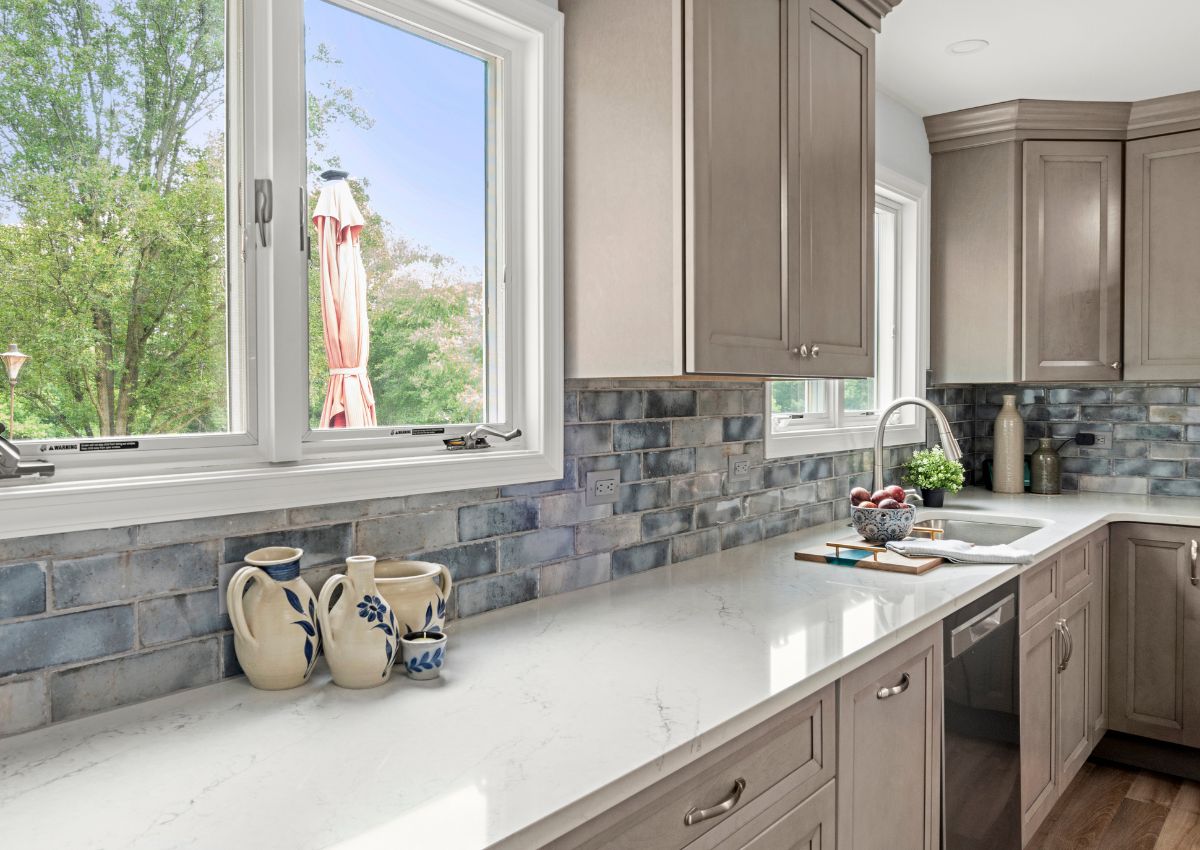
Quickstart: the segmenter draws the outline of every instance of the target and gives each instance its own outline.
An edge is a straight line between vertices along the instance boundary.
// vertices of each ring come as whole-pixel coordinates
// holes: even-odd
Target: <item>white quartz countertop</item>
[[[1020,572],[1011,566],[946,566],[917,577],[794,561],[794,549],[847,532],[843,521],[452,624],[446,675],[441,680],[418,684],[398,674],[386,685],[366,692],[339,689],[323,674],[293,692],[263,692],[239,678],[0,741],[0,845],[16,848],[323,848],[536,846],[567,831],[818,689]],[[1048,523],[1015,545],[1046,556],[1111,521],[1200,524],[1200,500],[1103,495],[1005,496],[968,490],[924,516],[1030,517]]]

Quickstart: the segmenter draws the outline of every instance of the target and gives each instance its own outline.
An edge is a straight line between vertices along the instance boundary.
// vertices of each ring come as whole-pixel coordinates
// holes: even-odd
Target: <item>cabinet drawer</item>
[[[1020,631],[1024,633],[1058,608],[1060,601],[1059,559],[1057,557],[1039,564],[1020,576],[1019,592],[1020,608]]]
[[[733,818],[745,823],[784,796],[800,795],[800,800],[814,792],[834,776],[834,689],[832,685],[704,757],[548,846],[552,848],[604,848],[608,850],[678,850],[705,836],[712,829]],[[726,813],[688,826],[684,817],[693,810],[714,807],[730,798],[739,779],[745,784],[736,804]]]
[[[1062,552],[1058,557],[1059,563],[1059,598],[1065,602],[1092,583],[1095,571],[1091,555],[1090,538]]]
[[[816,793],[804,800],[794,793],[742,824],[728,823],[710,831],[707,835],[688,846],[687,850],[835,850],[836,780],[831,780]]]

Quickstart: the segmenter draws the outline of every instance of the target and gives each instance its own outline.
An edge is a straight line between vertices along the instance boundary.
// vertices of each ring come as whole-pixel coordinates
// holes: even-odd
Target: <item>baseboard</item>
[[[1200,781],[1200,750],[1184,746],[1156,741],[1119,732],[1109,731],[1093,750],[1092,759],[1166,774],[1193,781]]]

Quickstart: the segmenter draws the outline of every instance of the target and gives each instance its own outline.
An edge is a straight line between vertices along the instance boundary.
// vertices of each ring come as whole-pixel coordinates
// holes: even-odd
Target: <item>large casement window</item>
[[[561,212],[562,15],[540,0],[72,0],[11,0],[0,9],[0,250],[8,272],[0,293],[0,339],[30,356],[16,383],[12,433],[23,456],[52,460],[54,478],[0,482],[0,537],[560,477],[562,468]],[[449,452],[443,442],[482,424],[521,436],[484,450]]]
[[[874,378],[782,381],[768,383],[766,455],[772,457],[871,447],[881,410],[898,397],[924,394],[925,340],[927,301],[927,230],[926,188],[879,166],[874,216],[877,358]],[[893,413],[887,434],[887,445],[921,442],[925,439],[923,410],[908,405]]]

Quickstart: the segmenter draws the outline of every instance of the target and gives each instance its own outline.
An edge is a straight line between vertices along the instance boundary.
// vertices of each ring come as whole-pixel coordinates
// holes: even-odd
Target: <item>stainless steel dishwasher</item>
[[[1018,584],[1014,579],[943,620],[944,652],[943,849],[948,850],[1021,850],[1020,770],[1020,716],[1018,622]]]

